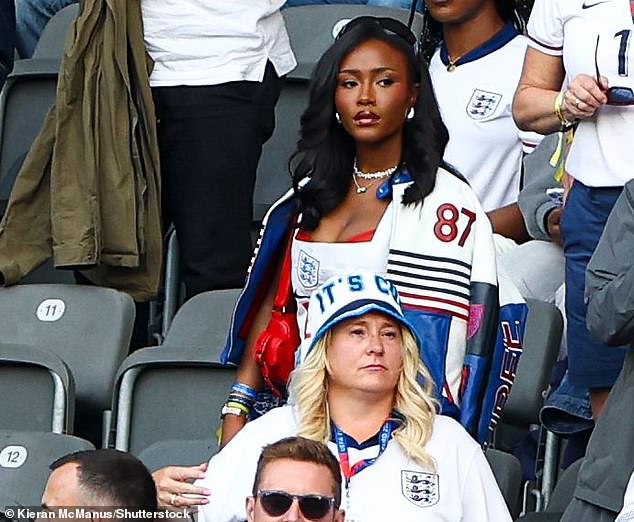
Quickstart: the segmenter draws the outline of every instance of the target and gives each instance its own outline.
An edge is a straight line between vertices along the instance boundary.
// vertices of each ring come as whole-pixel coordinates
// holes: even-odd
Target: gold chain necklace
[[[457,62],[465,55],[460,55],[453,60],[450,57],[448,53],[447,52],[447,57],[448,63],[446,69],[449,73],[453,71],[458,67]]]

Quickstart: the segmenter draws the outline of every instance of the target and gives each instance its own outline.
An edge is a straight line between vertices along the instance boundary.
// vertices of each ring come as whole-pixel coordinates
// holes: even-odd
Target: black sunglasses
[[[412,47],[416,45],[416,38],[413,32],[403,23],[393,18],[385,17],[361,16],[349,21],[339,32],[336,38],[337,40],[353,28],[362,25],[375,25],[386,31],[399,37],[406,41]]]
[[[605,93],[608,99],[607,104],[610,105],[619,105],[623,106],[630,105],[634,105],[634,91],[629,87],[613,86],[615,87],[609,87]],[[597,39],[595,49],[595,62],[596,80],[598,85],[601,86],[600,78],[600,74],[598,66],[598,50],[600,35],[597,35]]]
[[[264,511],[270,516],[281,516],[289,510],[294,500],[297,498],[300,510],[305,518],[312,520],[318,520],[324,517],[331,509],[335,501],[334,497],[309,494],[310,495],[293,495],[283,491],[272,491],[260,490],[255,495],[259,498]]]

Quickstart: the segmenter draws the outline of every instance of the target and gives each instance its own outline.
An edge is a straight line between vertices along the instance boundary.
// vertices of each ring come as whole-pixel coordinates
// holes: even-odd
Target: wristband
[[[243,415],[248,415],[250,412],[250,407],[244,405],[236,402],[230,401],[229,400],[226,404],[227,407],[236,408],[240,410],[245,414]]]
[[[226,401],[226,403],[231,403],[229,402],[240,404],[244,406],[249,412],[253,406],[253,402],[251,400],[235,394],[230,394]]]
[[[564,92],[560,91],[555,98],[553,110],[559,121],[563,129],[565,129],[573,126],[575,122],[567,119],[564,115],[562,111],[563,100],[564,96]]]
[[[225,404],[222,409],[221,412],[221,419],[222,419],[228,414],[241,417],[246,417],[247,415],[243,410],[238,407],[234,406],[230,406],[227,404]]]
[[[236,382],[232,386],[231,391],[238,393],[254,401],[257,399],[258,391],[248,385]]]

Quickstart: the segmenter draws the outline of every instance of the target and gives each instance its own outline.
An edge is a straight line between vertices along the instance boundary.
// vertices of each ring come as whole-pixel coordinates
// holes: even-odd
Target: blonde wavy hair
[[[433,396],[433,383],[430,373],[420,360],[418,346],[412,334],[408,328],[401,326],[403,343],[401,372],[397,384],[394,409],[403,416],[404,421],[399,428],[394,431],[393,435],[408,456],[431,471],[435,471],[436,467],[433,459],[425,450],[432,433],[437,404]],[[331,331],[328,331],[314,346],[305,361],[292,372],[289,384],[289,389],[292,400],[297,406],[300,416],[298,435],[326,443],[330,438],[330,421],[327,401],[329,365],[327,358],[327,350],[331,343]],[[420,376],[423,380],[422,386],[416,379]]]

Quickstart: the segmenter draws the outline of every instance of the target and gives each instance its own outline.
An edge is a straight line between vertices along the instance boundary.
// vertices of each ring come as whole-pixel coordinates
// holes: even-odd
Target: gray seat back
[[[539,412],[543,403],[544,394],[548,387],[552,368],[556,360],[560,344],[563,325],[563,320],[559,311],[553,304],[533,299],[527,299],[528,313],[523,345],[523,352],[519,362],[514,383],[502,414],[502,422],[521,427],[526,427],[531,424],[539,424]]]
[[[138,455],[147,448],[163,441],[176,440],[199,440],[214,441],[221,408],[225,401],[235,376],[235,368],[222,365],[218,362],[226,339],[232,313],[240,290],[216,290],[202,293],[185,302],[176,314],[162,345],[158,347],[142,349],[130,355],[122,364],[118,371],[113,402],[113,437],[111,441],[118,449],[126,450]]]
[[[73,377],[68,367],[57,355],[32,346],[0,344],[0,429],[7,429],[27,431],[51,431],[57,433],[72,433],[74,417],[74,404],[75,398]]]
[[[169,439],[157,442],[149,446],[140,452],[137,456],[146,466],[152,472],[165,466],[172,465],[191,466],[200,464],[208,461],[211,456],[216,452],[216,444],[212,439],[194,440]]]
[[[59,11],[49,22],[45,28],[31,59],[16,60],[12,73],[8,77],[0,96],[0,213],[3,213],[15,179],[26,156],[45,119],[47,113],[55,101],[57,78],[64,47],[64,39],[70,23],[77,15],[79,5],[71,5]]]
[[[183,347],[187,349],[200,348],[210,355],[210,361],[218,361],[226,340],[232,314],[241,289],[227,289],[204,292],[193,297],[182,305],[174,317],[162,345],[176,347]]]
[[[212,349],[161,346],[139,350],[128,357],[119,369],[113,403],[113,421],[111,442],[116,448],[138,455],[147,448],[159,442],[170,440],[198,440],[215,441],[215,432],[219,424],[220,411],[235,378],[235,368],[212,362]]]
[[[96,449],[90,442],[73,436],[52,433],[2,430],[0,434],[0,497],[0,505],[2,510],[7,506],[39,506],[44,488],[50,473],[49,466],[55,460],[63,456],[76,451]]]
[[[69,367],[75,379],[77,401],[82,408],[100,412],[110,407],[114,376],[119,365],[127,353],[135,314],[133,299],[128,294],[107,288],[75,285],[35,285],[21,285],[0,289],[0,338],[3,342],[38,346],[59,356]]]
[[[485,452],[485,456],[492,470],[499,488],[513,517],[517,516],[519,509],[522,481],[522,472],[521,465],[518,458],[512,455],[493,448],[488,448]]]
[[[73,37],[68,34],[72,24],[79,14],[79,4],[75,3],[67,6],[58,11],[48,22],[44,28],[36,46],[33,56],[42,59],[55,59],[59,60],[63,55],[67,36]]]

